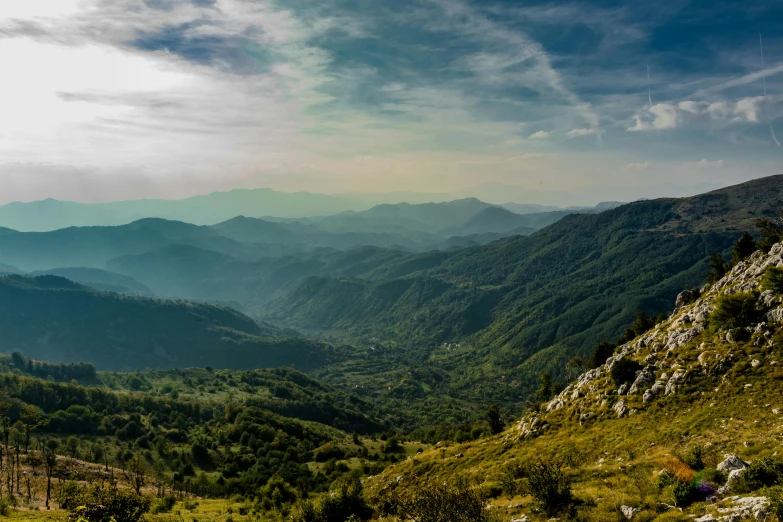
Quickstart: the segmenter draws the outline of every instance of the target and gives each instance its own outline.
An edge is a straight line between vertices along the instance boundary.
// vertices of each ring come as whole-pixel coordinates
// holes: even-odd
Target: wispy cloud
[[[629,163],[624,166],[624,169],[630,171],[645,171],[650,169],[652,165],[648,160],[644,162],[635,162]]]
[[[549,138],[551,133],[548,131],[537,131],[530,135],[528,139],[539,140],[547,139]]]
[[[566,135],[570,138],[585,136],[591,135],[595,135],[599,133],[598,129],[592,128],[579,128],[568,131]]]
[[[708,168],[723,168],[725,164],[724,160],[720,159],[715,161],[710,161],[706,159],[702,159],[695,162],[686,162],[682,163],[683,167],[703,169]]]

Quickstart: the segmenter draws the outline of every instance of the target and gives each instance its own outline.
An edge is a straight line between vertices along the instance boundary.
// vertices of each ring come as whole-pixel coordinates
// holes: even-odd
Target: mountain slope
[[[148,367],[165,368],[200,366],[241,369],[293,365],[302,369],[308,369],[325,364],[332,350],[328,345],[303,339],[276,337],[282,331],[267,325],[259,325],[246,316],[227,308],[193,303],[123,296],[117,294],[97,291],[56,276],[31,277],[7,276],[0,279],[0,351],[9,352],[18,351],[29,357],[54,361],[80,361],[93,363],[101,369],[132,369]]]
[[[570,215],[529,237],[505,240],[451,254],[434,267],[392,281],[311,279],[285,296],[271,303],[264,317],[306,331],[341,331],[356,340],[374,337],[419,346],[422,354],[433,354],[429,363],[455,370],[469,364],[475,369],[461,372],[456,381],[478,399],[484,392],[516,401],[530,392],[540,371],[562,372],[564,362],[574,355],[587,355],[592,346],[602,340],[617,338],[632,321],[635,311],[645,310],[653,315],[670,310],[680,288],[700,284],[707,270],[707,259],[712,252],[725,252],[744,229],[751,228],[756,217],[774,215],[777,202],[783,198],[783,176],[774,176],[694,197],[635,202],[595,215]],[[455,353],[434,355],[437,344],[462,340],[463,348]],[[518,384],[497,387],[498,378],[511,373]]]
[[[668,318],[640,336],[617,348],[604,364],[581,375],[552,400],[534,408],[500,435],[460,446],[442,445],[367,481],[374,494],[388,494],[392,484],[417,491],[459,478],[509,492],[508,498],[498,497],[490,502],[516,519],[545,520],[562,513],[571,505],[585,521],[629,519],[625,511],[642,520],[738,520],[771,520],[771,495],[779,495],[783,469],[779,453],[783,404],[783,369],[780,364],[783,333],[783,244],[776,244],[768,255],[757,251],[714,285],[704,287],[701,294],[683,293],[678,300],[680,307]],[[540,478],[533,471],[542,464],[564,474],[564,480],[573,484],[575,501],[564,495],[562,503],[537,501],[524,486]]]
[[[500,207],[488,207],[478,212],[454,229],[447,230],[446,233],[456,236],[469,236],[475,234],[498,233],[502,234],[507,233],[514,232],[521,235],[528,235],[534,232],[538,229],[527,226],[530,222],[528,216],[520,215]]]

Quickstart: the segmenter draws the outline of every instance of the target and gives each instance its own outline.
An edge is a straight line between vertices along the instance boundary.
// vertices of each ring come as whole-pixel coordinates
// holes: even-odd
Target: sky
[[[219,190],[260,187],[330,193],[408,191],[478,195],[486,200],[569,204],[691,194],[783,171],[783,1],[762,1],[544,2],[509,0],[131,0],[26,0],[0,3],[0,203],[54,198],[90,202],[154,197],[177,198]]]

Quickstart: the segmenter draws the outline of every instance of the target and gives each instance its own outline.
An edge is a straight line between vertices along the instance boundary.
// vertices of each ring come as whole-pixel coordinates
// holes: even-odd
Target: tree
[[[774,221],[767,218],[760,218],[756,220],[755,225],[759,233],[760,239],[758,244],[758,248],[765,252],[768,252],[774,244],[781,242],[783,239],[783,227],[781,224],[781,219],[783,219],[783,209],[781,212],[781,217]]]
[[[709,319],[711,323],[723,328],[729,329],[740,328],[752,325],[759,319],[760,313],[756,308],[756,296],[750,292],[740,292],[728,295],[722,295],[718,297],[715,304],[715,308]]]
[[[51,480],[57,459],[55,451],[57,446],[57,440],[48,440],[43,449],[44,462],[47,479],[47,486],[45,506],[48,511],[50,508],[49,503],[51,496]]]
[[[79,439],[71,435],[66,441],[66,445],[68,452],[73,459],[77,459],[79,455],[78,448],[79,450]]]
[[[48,417],[37,407],[29,404],[25,404],[21,413],[21,420],[24,425],[25,441],[25,453],[27,453],[29,449],[31,433],[38,428],[46,425],[49,421]]]
[[[597,368],[605,363],[613,354],[616,348],[614,344],[603,341],[595,347],[589,363],[591,368]]]
[[[714,284],[724,277],[728,269],[723,257],[720,253],[712,253],[710,260],[710,271],[707,277],[707,282],[710,284]]]
[[[541,381],[541,385],[538,391],[538,398],[541,403],[548,400],[552,397],[553,393],[553,386],[551,376],[548,372],[545,372],[540,375]]]
[[[627,358],[623,358],[613,363],[611,370],[611,376],[616,386],[620,387],[624,384],[630,383],[634,381],[636,377],[636,373],[642,369],[642,365],[637,362]]]
[[[135,455],[127,462],[127,471],[129,474],[129,479],[137,494],[140,494],[142,488],[146,483],[147,465],[143,458],[139,455]]]
[[[734,245],[732,252],[732,262],[735,264],[745,259],[754,253],[758,248],[755,240],[751,234],[746,231]]]
[[[487,417],[491,430],[493,434],[499,434],[505,428],[505,424],[502,419],[502,415],[500,410],[495,404],[491,404],[487,411]]]

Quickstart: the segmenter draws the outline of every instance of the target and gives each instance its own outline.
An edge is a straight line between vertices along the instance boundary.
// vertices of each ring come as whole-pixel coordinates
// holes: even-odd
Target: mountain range
[[[330,364],[303,363],[338,384],[349,385],[348,375],[387,378],[407,369],[406,393],[415,398],[438,392],[472,401],[495,399],[516,409],[530,393],[540,371],[561,377],[566,361],[574,355],[586,356],[598,341],[619,337],[641,309],[653,315],[670,310],[680,289],[702,283],[711,253],[727,252],[742,231],[751,229],[756,218],[776,215],[783,196],[783,177],[775,176],[689,198],[640,201],[598,212],[559,211],[521,215],[474,199],[423,205],[380,205],[364,211],[301,220],[236,217],[209,227],[151,217],[118,227],[75,227],[49,232],[6,232],[0,236],[0,263],[26,271],[51,270],[99,289],[198,301],[197,307],[227,306],[288,332],[269,334],[274,338],[290,338],[292,329],[314,338],[327,338],[354,346]],[[451,250],[434,250],[420,242],[418,250],[394,243],[367,246],[368,237],[385,236],[416,242],[422,237],[441,239],[457,232],[456,238],[483,237],[490,243]],[[25,341],[40,339],[50,325],[66,325],[43,317]],[[91,345],[111,346],[116,335],[110,330],[92,334]],[[64,309],[69,295],[85,299],[85,288],[77,292],[55,291]],[[207,336],[202,348],[234,338]],[[526,236],[516,232],[525,227],[544,227]],[[118,299],[98,291],[91,300]],[[189,365],[186,352],[182,358],[165,364]],[[127,295],[117,302],[141,302],[138,297]],[[174,339],[174,332],[160,331],[160,338]],[[164,364],[151,356],[143,365]],[[367,350],[382,347],[369,361]],[[93,324],[105,324],[107,318],[92,318]],[[56,350],[42,354],[57,361]],[[339,242],[352,235],[357,244]],[[259,334],[239,329],[243,336]]]
[[[360,212],[379,206],[402,204],[408,205],[447,202],[456,198],[447,194],[433,194],[409,192],[337,194],[332,195],[303,192],[281,192],[266,188],[254,189],[238,189],[176,200],[149,199],[99,203],[82,203],[49,199],[32,202],[14,202],[0,206],[0,235],[3,227],[21,231],[49,231],[69,227],[124,225],[145,218],[159,218],[202,225],[209,225],[228,220],[239,215],[254,217],[301,218],[332,215],[347,211]],[[513,212],[521,214],[563,210],[557,207],[531,204],[508,203],[505,207]],[[571,207],[565,210],[581,211],[589,207]]]

